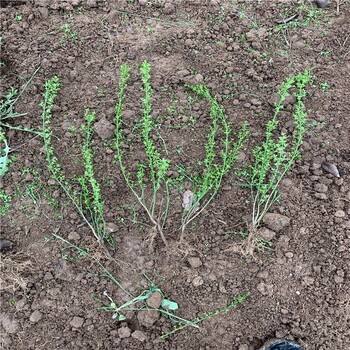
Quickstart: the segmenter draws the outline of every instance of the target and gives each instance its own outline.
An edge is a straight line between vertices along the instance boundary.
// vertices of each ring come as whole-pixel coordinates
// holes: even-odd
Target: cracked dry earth
[[[329,8],[317,8],[313,1],[128,0],[2,1],[1,5],[1,89],[4,94],[12,87],[20,89],[38,67],[38,71],[16,104],[15,111],[28,114],[10,123],[40,130],[43,83],[56,74],[63,83],[53,110],[54,147],[69,180],[81,172],[81,135],[79,131],[85,108],[95,109],[97,119],[94,139],[96,175],[101,184],[108,226],[116,242],[116,249],[109,258],[97,245],[91,233],[47,171],[42,139],[35,135],[14,130],[5,130],[12,150],[9,172],[1,179],[1,189],[12,198],[9,211],[1,218],[1,237],[14,243],[12,249],[1,253],[1,348],[21,350],[112,349],[258,349],[268,338],[283,337],[297,340],[308,350],[350,349],[350,46],[350,1],[329,1]],[[223,106],[234,130],[245,120],[249,120],[252,138],[239,156],[239,163],[249,162],[252,147],[262,140],[264,124],[273,112],[272,103],[283,79],[309,68],[314,76],[305,101],[310,125],[301,150],[302,158],[284,178],[280,187],[281,199],[270,211],[278,216],[267,217],[264,224],[265,238],[271,241],[271,248],[246,257],[237,247],[245,242],[241,236],[227,233],[244,231],[251,209],[250,192],[239,186],[233,173],[226,176],[219,192],[204,214],[195,220],[185,236],[186,246],[178,246],[178,220],[181,213],[181,199],[172,206],[165,234],[171,246],[166,250],[158,238],[152,253],[148,251],[146,217],[125,185],[114,159],[113,120],[120,64],[133,66],[124,115],[132,133],[140,114],[140,78],[136,67],[145,59],[152,65],[153,115],[161,126],[160,133],[174,164],[190,164],[202,157],[208,131],[208,105],[200,100],[189,101],[185,84],[205,83]],[[137,295],[150,286],[145,274],[161,289],[166,297],[180,305],[177,315],[189,319],[224,306],[236,296],[249,291],[250,297],[235,309],[202,322],[199,329],[189,327],[160,341],[159,336],[172,327],[172,321],[155,311],[128,311],[123,322],[111,318],[112,314],[96,308],[109,301],[103,294],[105,290],[119,305],[130,298],[109,279],[101,276],[104,272],[97,260],[131,293]],[[80,259],[69,259],[74,252],[62,241],[51,236],[55,232],[76,246],[90,248],[90,255]],[[286,102],[281,129],[289,134],[292,130],[290,121],[293,98]],[[322,162],[336,164],[341,177],[336,177],[322,169]],[[275,23],[299,14],[293,25],[280,26]],[[131,169],[141,156],[135,152],[126,165]],[[125,150],[134,150],[131,142]],[[173,167],[171,176],[179,176]]]

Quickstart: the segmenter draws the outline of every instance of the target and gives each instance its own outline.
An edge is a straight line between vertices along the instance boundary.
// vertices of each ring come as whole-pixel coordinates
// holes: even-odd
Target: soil
[[[36,69],[40,68],[15,105],[16,112],[27,114],[10,123],[40,130],[44,82],[57,74],[62,84],[53,112],[54,147],[67,177],[71,181],[82,173],[81,152],[83,113],[86,108],[95,110],[97,120],[94,140],[96,176],[102,187],[106,217],[117,247],[107,255],[64,194],[48,173],[42,139],[33,133],[5,130],[12,151],[9,171],[1,180],[1,188],[12,197],[10,209],[1,219],[1,238],[13,242],[12,250],[1,252],[1,349],[28,350],[33,349],[258,349],[267,339],[284,337],[298,341],[307,349],[350,349],[350,104],[350,2],[345,0],[330,1],[330,7],[319,9],[312,1],[128,0],[107,0],[25,1],[1,1],[1,89],[6,94],[12,86],[20,90]],[[234,130],[238,130],[244,120],[249,120],[252,138],[239,156],[240,164],[250,161],[252,147],[262,140],[265,123],[273,112],[272,104],[283,79],[309,68],[314,76],[305,101],[310,125],[301,150],[302,158],[285,177],[281,185],[281,199],[270,211],[284,217],[285,225],[277,230],[265,223],[265,235],[272,243],[271,249],[255,252],[253,256],[243,254],[244,237],[228,233],[244,231],[252,208],[249,191],[238,184],[233,172],[226,176],[219,192],[203,214],[193,221],[180,244],[178,227],[181,214],[181,191],[172,193],[177,200],[171,208],[164,232],[170,246],[166,249],[158,236],[153,251],[149,251],[147,217],[125,184],[115,160],[113,124],[120,65],[126,63],[132,67],[124,115],[128,129],[125,150],[131,154],[126,165],[131,171],[143,156],[137,147],[139,140],[132,137],[140,117],[140,75],[137,68],[145,59],[151,64],[153,115],[160,127],[154,137],[158,145],[165,143],[173,166],[171,176],[178,177],[176,164],[191,166],[203,158],[209,119],[208,104],[190,94],[184,84],[205,83],[223,106]],[[125,321],[114,320],[111,313],[96,308],[108,303],[104,290],[119,305],[131,298],[103,274],[103,265],[128,292],[135,296],[148,289],[151,280],[168,299],[179,303],[179,317],[191,319],[224,306],[236,296],[249,292],[247,300],[234,309],[203,321],[198,329],[189,327],[160,341],[158,336],[172,327],[172,321],[155,311],[127,311]],[[285,109],[280,129],[288,133],[292,132],[290,99]],[[77,246],[90,249],[88,256],[80,257],[52,232]],[[341,175],[337,178],[322,168],[322,162],[335,163]],[[286,27],[275,24],[295,14],[300,15]]]

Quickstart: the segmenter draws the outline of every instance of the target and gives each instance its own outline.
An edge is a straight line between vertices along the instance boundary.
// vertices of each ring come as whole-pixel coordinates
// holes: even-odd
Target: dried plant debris
[[[323,162],[322,165],[322,169],[327,172],[333,175],[338,178],[340,178],[340,175],[337,166],[334,164],[326,162]]]
[[[10,256],[5,255],[1,257],[0,262],[0,292],[5,290],[14,292],[20,289],[26,289],[27,283],[28,282],[26,276],[29,272],[32,264],[28,256],[21,252],[19,252]]]

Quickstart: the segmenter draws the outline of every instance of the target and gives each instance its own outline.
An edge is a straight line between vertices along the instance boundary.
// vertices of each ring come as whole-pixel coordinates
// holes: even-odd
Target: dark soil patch
[[[113,225],[117,247],[111,258],[106,257],[89,230],[57,185],[51,181],[46,166],[42,139],[31,134],[9,130],[7,136],[16,159],[1,181],[1,188],[12,197],[11,209],[1,220],[1,238],[15,243],[11,251],[1,253],[2,263],[12,263],[0,273],[13,273],[13,279],[1,279],[1,341],[3,349],[256,349],[271,337],[286,337],[300,341],[306,349],[350,349],[350,136],[350,37],[350,1],[334,1],[329,9],[318,9],[309,1],[126,1],[71,0],[61,1],[36,0],[32,1],[5,1],[0,8],[2,45],[0,58],[3,63],[1,89],[6,93],[11,87],[20,88],[39,65],[40,69],[16,105],[16,111],[28,114],[13,121],[15,125],[39,129],[44,81],[57,74],[63,85],[56,102],[53,117],[54,148],[69,179],[82,172],[80,128],[85,108],[95,109],[100,132],[94,139],[96,174],[101,183],[107,221]],[[285,78],[311,67],[314,78],[306,103],[310,125],[302,150],[302,158],[283,180],[280,201],[271,211],[290,217],[290,223],[273,237],[271,250],[257,253],[252,257],[243,255],[238,245],[245,242],[240,236],[226,234],[230,231],[243,231],[250,212],[250,194],[245,188],[236,186],[237,179],[231,174],[225,178],[222,189],[203,215],[190,226],[185,238],[186,244],[178,245],[178,221],[181,214],[181,193],[172,193],[180,199],[172,210],[165,232],[171,247],[166,251],[158,239],[153,254],[148,252],[147,218],[124,183],[114,159],[113,119],[120,65],[125,62],[133,67],[125,114],[130,130],[135,129],[140,115],[140,78],[136,67],[146,59],[152,65],[153,106],[161,137],[165,142],[174,164],[193,164],[202,158],[209,126],[208,104],[201,100],[190,101],[185,83],[205,83],[221,102],[234,129],[238,130],[244,119],[249,121],[253,135],[250,144],[240,155],[240,163],[249,160],[251,147],[262,139],[264,123],[271,115],[274,95]],[[189,328],[160,342],[158,337],[172,325],[169,319],[129,311],[124,322],[113,321],[112,314],[95,309],[101,305],[94,296],[109,302],[102,294],[106,290],[118,304],[128,300],[128,296],[108,279],[101,276],[103,270],[95,261],[100,261],[131,294],[137,295],[149,285],[144,273],[163,291],[167,298],[180,304],[179,316],[190,319],[223,306],[237,295],[250,291],[250,297],[236,309],[203,322],[200,330]],[[83,259],[65,259],[75,250],[62,250],[67,244],[52,237],[53,231],[80,247],[89,248],[91,254]],[[130,139],[128,145],[131,155],[127,166],[131,169],[142,156],[136,147],[138,140]],[[324,161],[337,164],[341,177],[337,178],[325,172],[321,166]],[[275,23],[299,13],[297,25],[283,29]],[[290,132],[290,104],[284,112],[284,130]]]

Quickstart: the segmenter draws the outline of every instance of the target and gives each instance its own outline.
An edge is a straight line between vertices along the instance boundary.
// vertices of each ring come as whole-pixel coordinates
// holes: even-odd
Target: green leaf
[[[6,141],[7,140],[3,140],[3,141],[5,144],[6,145],[4,149],[3,149],[0,151],[5,153],[5,155],[0,157],[0,176],[6,175],[5,174],[8,170],[8,161],[9,163],[8,155],[10,151],[10,149]]]
[[[178,304],[175,302],[164,298],[162,301],[162,302],[161,306],[165,309],[169,310],[174,311],[178,310]]]

